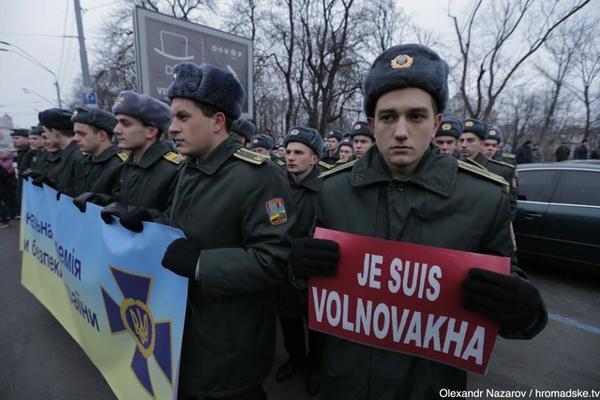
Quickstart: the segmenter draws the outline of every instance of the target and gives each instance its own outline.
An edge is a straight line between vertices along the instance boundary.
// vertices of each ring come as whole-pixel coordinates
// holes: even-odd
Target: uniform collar
[[[310,173],[304,177],[302,181],[298,183],[295,183],[292,177],[288,171],[288,176],[291,186],[299,186],[304,187],[310,190],[317,192],[319,191],[322,185],[322,180],[318,179],[320,172],[318,165],[315,165]]]
[[[75,141],[71,141],[66,148],[62,151],[65,156],[67,157],[71,154],[78,148],[76,143]]]
[[[188,164],[198,169],[206,175],[214,175],[218,170],[239,148],[243,147],[237,138],[230,136],[215,148],[211,154],[204,160],[200,160],[196,158],[189,157],[186,161]]]
[[[427,149],[412,175],[406,179],[406,181],[447,198],[452,192],[454,185],[458,168],[456,160],[452,157],[435,154],[433,145],[430,145],[429,149]],[[395,179],[382,157],[376,146],[373,146],[361,159],[357,161],[352,170],[351,183],[355,187],[365,186],[377,183],[386,182],[390,182]]]
[[[162,156],[170,151],[169,147],[161,141],[157,141],[157,142],[151,145],[142,156],[137,165],[142,168],[148,168],[158,161]],[[133,153],[131,153],[128,159],[128,162],[133,163]]]
[[[101,163],[106,161],[118,153],[118,149],[116,146],[112,145],[101,153],[98,157],[94,158],[92,158],[92,162],[97,163]]]

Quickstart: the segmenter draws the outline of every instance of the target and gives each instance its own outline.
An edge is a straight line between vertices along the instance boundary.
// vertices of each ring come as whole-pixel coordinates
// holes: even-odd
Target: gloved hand
[[[105,206],[113,202],[113,198],[109,195],[97,193],[89,192],[85,192],[73,198],[73,203],[82,213],[86,211],[86,203],[89,202],[102,206]]]
[[[162,266],[181,276],[194,280],[195,276],[196,268],[201,251],[201,248],[194,242],[185,238],[178,238],[171,243],[166,250],[161,262]]]
[[[142,207],[126,206],[116,202],[115,201],[102,209],[101,213],[101,217],[105,223],[110,224],[113,222],[113,217],[117,217],[120,219],[121,225],[127,229],[137,233],[142,232],[143,228],[142,221],[152,221],[152,217],[147,209]]]
[[[307,278],[310,276],[335,276],[337,272],[337,265],[340,255],[339,245],[335,241],[323,239],[306,238],[302,238],[293,241],[289,258],[289,263],[294,276],[300,278]]]
[[[465,309],[479,313],[499,323],[501,332],[509,334],[523,332],[533,325],[541,312],[542,303],[541,296],[537,288],[527,280],[511,275],[505,275],[482,269],[474,268],[469,271],[469,277],[463,282],[463,305]]]
[[[44,184],[48,185],[49,186],[54,187],[54,185],[52,181],[44,174],[37,172],[33,171],[33,172],[29,174],[29,178],[30,178],[33,185],[40,187]]]

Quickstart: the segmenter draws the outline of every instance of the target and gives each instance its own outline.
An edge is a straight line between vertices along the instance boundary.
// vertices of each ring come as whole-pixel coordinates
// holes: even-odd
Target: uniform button
[[[403,192],[404,191],[404,187],[402,186],[398,186],[398,191]]]

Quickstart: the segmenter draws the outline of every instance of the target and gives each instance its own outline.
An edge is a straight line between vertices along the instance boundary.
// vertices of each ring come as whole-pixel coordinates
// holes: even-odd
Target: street
[[[600,281],[596,276],[575,271],[550,269],[532,265],[525,270],[542,293],[551,316],[546,329],[531,341],[513,341],[498,339],[486,376],[469,375],[469,390],[484,389],[488,389],[533,391],[535,398],[535,390],[559,390],[578,389],[591,391],[600,389]],[[115,399],[105,380],[77,344],[56,321],[52,315],[19,283],[21,257],[18,249],[18,224],[12,220],[10,228],[0,230],[0,267],[3,273],[0,283],[0,309],[3,317],[0,329],[0,357],[2,364],[0,375],[0,399],[10,400],[33,399],[61,400],[76,399]],[[266,383],[269,399],[305,399],[302,377],[297,373],[293,379],[284,383],[277,383],[271,375]],[[286,360],[280,340],[273,370]]]

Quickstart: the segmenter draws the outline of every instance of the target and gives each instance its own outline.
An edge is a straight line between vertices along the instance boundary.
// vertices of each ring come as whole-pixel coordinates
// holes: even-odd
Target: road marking
[[[600,335],[600,328],[571,319],[563,316],[551,313],[548,313],[548,319],[562,322],[591,333],[598,334]]]

